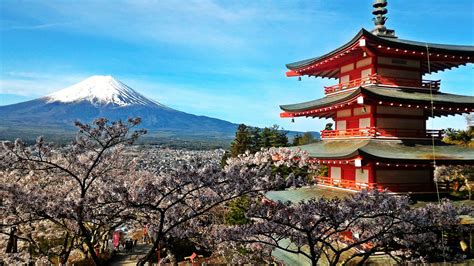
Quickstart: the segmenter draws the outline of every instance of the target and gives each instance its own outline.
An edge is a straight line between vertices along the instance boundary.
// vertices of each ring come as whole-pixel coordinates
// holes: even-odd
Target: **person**
[[[133,243],[131,239],[127,239],[125,242],[125,248],[126,252],[132,252],[133,250]]]
[[[120,243],[120,233],[119,231],[115,231],[113,234],[113,240],[112,240],[114,248],[115,251],[119,251]]]
[[[143,229],[143,240],[144,244],[147,244],[148,242],[148,230],[149,224],[146,224],[144,228]]]

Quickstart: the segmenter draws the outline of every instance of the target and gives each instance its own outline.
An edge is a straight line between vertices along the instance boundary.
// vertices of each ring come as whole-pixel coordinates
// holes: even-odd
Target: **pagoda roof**
[[[431,141],[393,140],[365,140],[351,139],[349,140],[327,140],[301,146],[295,147],[308,152],[311,157],[317,159],[336,160],[353,158],[357,156],[361,156],[366,159],[376,160],[385,162],[406,163],[425,163],[433,161],[433,147]],[[466,147],[459,145],[454,145],[446,144],[440,141],[435,141],[435,158],[438,164],[474,164],[474,148]]]
[[[326,54],[319,56],[287,64],[286,67],[292,71],[300,75],[311,75],[332,78],[337,76],[338,70],[331,71],[327,66],[323,66],[323,63],[330,64],[326,61],[332,61],[337,58],[342,59],[345,55],[355,51],[361,51],[359,44],[359,40],[364,39],[368,41],[367,46],[370,50],[374,51],[382,47],[394,50],[417,52],[414,56],[426,61],[426,57],[427,45],[431,56],[430,60],[432,64],[429,69],[424,62],[423,69],[423,73],[433,72],[474,62],[474,46],[470,45],[454,45],[430,43],[400,39],[392,37],[383,37],[375,35],[365,29],[361,29],[349,42],[334,50]],[[412,56],[410,53],[400,55]],[[434,55],[441,56],[439,59]],[[317,63],[322,65],[318,68]],[[379,53],[385,53],[385,50]]]
[[[352,99],[360,94],[362,88],[358,88],[358,89],[346,92],[325,96],[325,97],[318,99],[294,104],[280,105],[280,109],[284,111],[293,112],[299,112],[311,110],[317,108],[329,106]]]
[[[309,186],[311,187],[289,188],[285,190],[270,191],[265,194],[265,197],[273,201],[280,201],[285,202],[290,201],[294,203],[297,203],[311,199],[324,198],[341,198],[349,196],[353,194],[353,192],[345,190],[328,189],[324,187],[316,186]]]
[[[429,90],[425,89],[416,90],[411,88],[395,87],[397,88],[377,85],[365,85],[357,88],[326,96],[322,98],[310,101],[300,103],[284,105],[280,105],[281,109],[286,112],[293,113],[304,112],[321,108],[325,108],[357,101],[357,98],[362,95],[366,102],[370,100],[374,102],[385,101],[387,105],[389,102],[396,103],[427,105],[431,105],[431,96],[433,99],[433,104],[436,106],[462,107],[460,111],[464,113],[471,111],[474,107],[474,96],[469,96],[444,93],[438,91],[434,91],[430,94]],[[450,113],[447,111],[436,110],[435,115],[445,115]],[[464,108],[468,108],[467,112]],[[306,114],[310,116],[314,114]],[[334,107],[333,111],[337,109]]]
[[[312,64],[320,60],[321,59],[330,57],[339,53],[354,44],[365,34],[371,34],[370,32],[364,29],[361,29],[349,42],[338,48],[326,54],[319,56],[287,64],[286,65],[287,68],[291,70],[297,70],[301,68],[303,68]]]

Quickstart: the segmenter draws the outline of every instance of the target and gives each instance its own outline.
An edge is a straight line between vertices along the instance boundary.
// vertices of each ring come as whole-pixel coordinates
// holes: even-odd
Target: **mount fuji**
[[[34,100],[19,103],[0,107],[0,139],[10,139],[18,137],[26,139],[31,139],[38,135],[52,136],[65,138],[75,132],[74,121],[91,122],[94,118],[105,117],[111,120],[125,120],[131,117],[141,117],[142,121],[141,127],[148,129],[147,138],[194,139],[200,140],[205,139],[224,139],[228,140],[234,136],[237,125],[226,121],[205,116],[198,116],[173,109],[147,98],[123,83],[110,76],[92,76],[76,84],[56,92]]]

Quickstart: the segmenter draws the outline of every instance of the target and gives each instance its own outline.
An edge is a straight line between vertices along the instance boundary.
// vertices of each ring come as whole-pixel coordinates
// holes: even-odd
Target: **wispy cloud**
[[[59,74],[30,72],[2,72],[0,78],[0,94],[12,94],[31,97],[39,97],[73,84],[87,77],[89,75],[73,74],[67,74],[63,73]]]
[[[270,28],[272,32],[286,24],[305,23],[305,18],[308,14],[320,18],[318,25],[312,25],[313,29],[338,19],[331,11],[319,12],[318,8],[306,9],[302,4],[296,5],[290,2],[271,2],[261,1],[257,3],[233,1],[218,2],[209,0],[199,0],[183,1],[173,0],[167,1],[127,0],[110,2],[106,1],[54,1],[27,1],[3,4],[7,7],[15,5],[15,10],[39,23],[31,25],[17,25],[6,28],[15,29],[37,29],[56,26],[65,30],[110,37],[132,42],[139,42],[148,41],[181,45],[189,47],[196,46],[217,48],[223,50],[251,48],[253,43],[266,41],[271,36],[265,32]],[[319,1],[312,1],[313,5],[317,7]],[[299,31],[310,31],[303,28]]]
[[[0,29],[4,31],[9,30],[41,30],[58,26],[65,25],[64,23],[46,23],[44,24],[24,25],[10,25],[1,27]],[[4,23],[3,21],[2,24]]]

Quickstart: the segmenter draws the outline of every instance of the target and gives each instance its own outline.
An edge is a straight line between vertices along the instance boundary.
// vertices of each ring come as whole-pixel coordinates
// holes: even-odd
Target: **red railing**
[[[335,138],[358,137],[381,138],[435,138],[439,139],[443,137],[444,131],[431,129],[426,130],[416,129],[407,129],[385,128],[368,127],[364,128],[354,128],[342,130],[325,130],[321,131],[321,138]]]
[[[330,177],[316,177],[316,183],[323,185],[337,187],[359,191],[365,189],[371,190],[374,189],[381,191],[386,189],[393,192],[406,192],[410,191],[417,192],[423,192],[432,191],[434,187],[427,183],[369,183],[357,182],[353,180],[338,179],[334,179]]]
[[[372,84],[378,84],[392,86],[412,87],[417,88],[430,89],[435,90],[439,90],[440,86],[440,80],[420,80],[401,78],[382,77],[381,75],[373,74],[366,77],[361,78],[348,81],[348,82],[341,83],[331,86],[325,87],[325,94],[329,94],[342,91],[353,88],[363,85]]]
[[[418,80],[402,78],[397,78],[383,77],[379,75],[377,75],[378,84],[394,86],[411,87],[429,89],[435,90],[439,90],[440,86],[440,80]]]
[[[374,137],[377,135],[374,127],[368,127],[366,128],[354,128],[343,130],[325,130],[321,131],[321,138],[329,138],[350,137]]]
[[[369,76],[357,79],[351,80],[347,82],[341,83],[331,86],[325,86],[325,94],[328,94],[337,92],[356,87],[363,85],[372,84],[377,84],[377,75],[369,75]]]
[[[316,177],[316,180],[318,184],[326,185],[330,186],[339,187],[357,190],[368,189],[377,189],[382,190],[385,188],[381,187],[377,187],[377,184],[373,183],[360,183],[353,180],[338,179],[334,179],[330,177]]]

